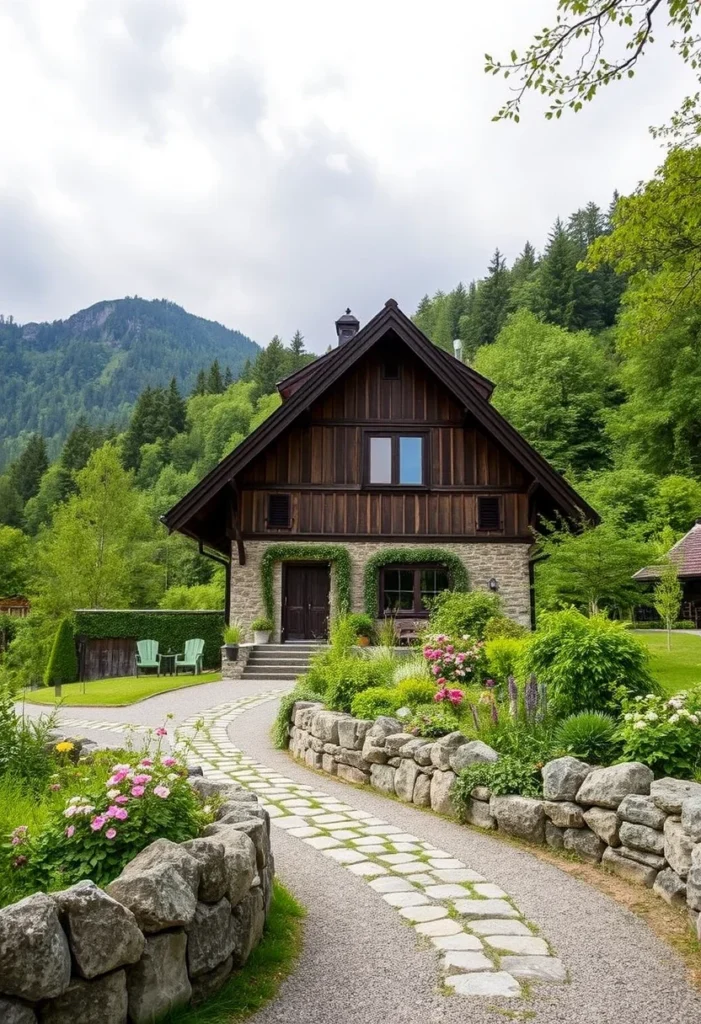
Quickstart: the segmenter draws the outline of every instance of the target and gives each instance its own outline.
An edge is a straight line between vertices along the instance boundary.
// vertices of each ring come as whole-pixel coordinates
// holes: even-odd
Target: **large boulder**
[[[695,844],[683,829],[680,821],[670,817],[665,821],[664,832],[664,855],[671,868],[683,879],[687,877],[691,864],[692,852]]]
[[[257,803],[257,798],[256,794],[237,783],[216,781],[200,776],[194,776],[189,779],[189,783],[199,795],[203,802],[215,797],[223,801],[233,800]]]
[[[658,871],[662,870],[668,864],[663,856],[636,849],[622,844],[616,851],[623,857],[632,860]]]
[[[657,870],[622,856],[619,852],[608,846],[603,854],[602,865],[614,873],[628,881],[634,882],[651,888],[657,876]]]
[[[671,905],[682,907],[686,906],[687,902],[687,887],[682,879],[670,867],[660,871],[655,880],[653,887],[653,891]]]
[[[367,734],[362,750],[362,758],[364,762],[371,764],[385,764],[389,761],[389,756],[384,747],[385,737],[379,737],[382,741],[381,745],[375,742],[373,737]]]
[[[370,783],[372,787],[377,789],[382,792],[393,795],[395,794],[395,787],[394,783],[395,777],[395,768],[387,764],[373,764],[370,775]]]
[[[424,738],[412,736],[411,740],[407,743],[403,744],[399,752],[402,758],[411,758],[416,760],[415,755],[421,748],[432,745],[432,740]],[[430,763],[430,754],[427,762]]]
[[[662,779],[653,781],[650,788],[650,796],[657,807],[669,814],[680,816],[683,802],[691,797],[701,797],[701,783],[681,780],[667,777]]]
[[[450,768],[457,773],[472,764],[479,763],[491,763],[496,762],[499,758],[498,752],[485,743],[479,740],[475,740],[459,746],[455,752],[449,756]]]
[[[422,773],[417,776],[414,787],[413,798],[413,803],[418,806],[427,807],[431,807],[431,777],[426,774]]]
[[[563,837],[563,844],[565,849],[576,854],[581,859],[589,863],[599,863],[606,848],[606,844],[592,831],[588,828],[580,829],[565,829]]]
[[[194,917],[197,901],[194,891],[171,862],[137,871],[128,865],[128,869],[105,888],[108,894],[131,911],[140,929],[148,934],[189,924]]]
[[[337,776],[347,782],[357,785],[365,785],[369,780],[369,775],[360,769],[340,762],[337,766]]]
[[[256,851],[256,861],[258,869],[261,870],[265,867],[270,849],[270,841],[266,822],[255,817],[233,822],[224,821],[212,823],[205,827],[203,833],[204,837],[221,835],[229,830],[237,831],[246,835],[250,838]]]
[[[590,765],[571,756],[565,756],[546,763],[542,768],[543,788],[544,798],[548,801],[574,801],[578,791],[587,775],[593,770]]]
[[[597,807],[591,807],[583,816],[587,826],[607,845],[614,847],[620,846],[619,827],[620,823],[616,812]]]
[[[260,940],[265,922],[265,907],[263,894],[260,888],[254,887],[233,911],[232,918],[234,926],[235,940],[233,951],[233,967],[240,967],[244,965],[253,949]]]
[[[151,1024],[167,1012],[189,1002],[192,991],[187,972],[186,959],[187,936],[182,929],[148,937],[143,955],[139,962],[128,969],[127,980],[129,1021],[133,1024]]]
[[[433,741],[427,740],[423,740],[421,744],[416,747],[413,754],[414,759],[417,764],[423,767],[429,767],[432,763],[432,759]]]
[[[545,838],[545,814],[542,800],[516,795],[506,795],[502,796],[492,796],[490,800],[490,813],[497,821],[499,829],[510,835],[520,838],[533,843],[543,843]]]
[[[227,889],[227,883],[228,879],[224,844],[199,837],[180,844],[184,849],[200,862],[200,880],[197,895],[199,901],[216,903],[223,897]]]
[[[29,1005],[13,999],[6,999],[0,995],[0,1020],[5,1024],[37,1024],[37,1019],[33,1009]]]
[[[689,908],[693,911],[701,911],[701,844],[697,844],[694,848],[692,853],[691,862],[687,877],[687,901]]]
[[[637,762],[627,762],[604,768],[595,769],[586,776],[576,796],[577,802],[588,805],[594,805],[616,810],[624,798],[632,793],[636,794],[647,795],[654,777],[652,772],[647,766]]]
[[[560,828],[583,828],[585,824],[582,808],[576,803],[569,801],[545,801],[543,805],[546,817],[555,825]]]
[[[489,801],[478,800],[474,798],[470,798],[467,802],[465,810],[465,820],[467,823],[480,828],[492,830],[496,828],[496,822],[490,811]]]
[[[619,834],[621,843],[632,848],[652,853],[661,856],[664,852],[664,837],[663,833],[647,826],[624,821],[620,824]]]
[[[330,743],[339,744],[339,739],[338,724],[339,720],[348,716],[340,712],[321,710],[314,713],[311,722],[311,734],[323,743]]]
[[[53,895],[66,933],[77,972],[84,978],[90,979],[114,970],[119,967],[136,962],[142,954],[145,940],[132,912],[90,881],[84,881],[68,889]]]
[[[225,894],[233,907],[246,895],[257,872],[257,856],[256,849],[251,839],[246,833],[239,830],[233,825],[223,827],[212,836],[204,838],[203,841],[223,845],[225,853],[225,865],[227,880]]]
[[[412,802],[413,798],[415,784],[417,777],[420,773],[419,767],[413,760],[407,759],[402,759],[400,764],[395,773],[394,778],[394,787],[396,795],[402,800],[406,802]]]
[[[560,850],[564,849],[564,829],[554,825],[552,822],[546,819],[545,826],[545,841],[548,846],[554,849]]]
[[[440,814],[455,818],[457,811],[450,794],[457,777],[453,772],[449,771],[436,771],[433,775],[430,782],[430,805],[432,810]]]
[[[385,744],[385,748],[389,756],[392,757],[399,755],[403,747],[408,743],[414,740],[416,737],[409,733],[399,732],[386,737]]]
[[[374,723],[369,720],[361,720],[348,717],[337,720],[338,742],[341,747],[357,751],[362,750],[365,738],[367,733]]]
[[[681,807],[681,824],[683,829],[690,837],[694,843],[701,843],[701,795],[684,800]]]
[[[658,807],[650,796],[628,795],[621,803],[618,808],[617,813],[622,820],[641,825],[660,831],[662,830],[667,813]]]
[[[198,889],[201,869],[200,862],[189,853],[182,845],[163,838],[159,838],[139,852],[124,868],[122,874],[136,873],[166,864],[171,865],[181,876],[196,896]]]
[[[42,1006],[38,1014],[42,1024],[120,1024],[126,1022],[128,1002],[125,970],[122,969],[90,981],[77,978],[72,978],[67,990],[61,995]]]
[[[56,905],[50,897],[42,893],[37,893],[0,910],[0,993],[33,1001],[56,997],[65,991],[69,984],[71,972],[71,959],[67,938],[60,924]]]
[[[378,746],[383,744],[387,736],[397,733],[402,732],[402,723],[397,719],[390,716],[379,716],[368,731],[367,735]]]
[[[198,1006],[207,1001],[220,990],[231,974],[233,966],[233,958],[230,956],[210,972],[191,979],[192,993],[191,1002],[193,1006]]]
[[[210,972],[230,956],[236,942],[236,932],[233,921],[231,906],[225,897],[216,904],[198,903],[194,919],[187,929],[188,940],[187,949],[188,972],[191,978]]]
[[[434,742],[431,752],[431,763],[437,768],[442,771],[450,769],[450,759],[453,754],[459,747],[464,745],[468,742],[466,737],[460,731],[454,731],[440,738]]]

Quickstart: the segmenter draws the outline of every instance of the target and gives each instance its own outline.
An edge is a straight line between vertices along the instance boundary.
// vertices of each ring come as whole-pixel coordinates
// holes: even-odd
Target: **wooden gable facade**
[[[375,348],[308,408],[297,423],[282,434],[245,468],[239,479],[240,527],[243,537],[372,538],[496,538],[529,539],[529,487],[533,478],[485,431],[416,355],[393,336]],[[368,474],[369,441],[373,436],[420,436],[423,440],[423,482],[419,485],[371,484]],[[497,499],[498,521],[481,527],[477,503],[482,496]],[[289,513],[282,528],[274,510],[282,508],[281,495],[289,496]]]

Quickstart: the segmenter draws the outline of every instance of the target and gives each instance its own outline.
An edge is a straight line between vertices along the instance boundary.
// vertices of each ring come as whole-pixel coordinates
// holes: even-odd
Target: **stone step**
[[[276,664],[286,666],[296,666],[298,665],[305,666],[309,664],[309,660],[302,658],[281,658],[273,656],[261,656],[249,658],[248,664]]]
[[[250,669],[247,667],[241,678],[244,679],[250,679],[255,678],[268,680],[275,680],[279,679],[286,680],[295,680],[300,673],[278,670],[256,669]]]

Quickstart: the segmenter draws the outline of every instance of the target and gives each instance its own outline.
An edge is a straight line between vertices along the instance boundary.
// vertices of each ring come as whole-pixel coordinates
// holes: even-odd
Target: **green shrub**
[[[657,687],[647,670],[648,654],[645,645],[625,629],[624,625],[601,616],[586,617],[575,609],[542,615],[542,626],[527,642],[523,668],[526,673],[535,673],[539,682],[547,684],[550,703],[556,714],[562,716],[590,709],[598,710],[617,709],[619,701],[616,695],[620,689],[632,695],[654,691]]]
[[[479,640],[484,640],[487,622],[500,613],[501,601],[497,595],[481,591],[475,591],[464,593],[445,591],[436,597],[430,615],[430,628],[432,633],[443,634],[456,638],[466,635]]]
[[[348,621],[353,628],[356,637],[364,637],[372,640],[375,634],[375,625],[373,619],[368,615],[364,613],[354,613],[347,617]]]
[[[379,647],[370,647],[356,652],[362,660],[369,662],[372,667],[371,671],[376,685],[388,686],[392,684],[397,666],[397,655],[390,649]]]
[[[406,730],[423,737],[438,738],[461,728],[461,723],[459,717],[451,707],[447,707],[443,704],[429,703],[417,706]]]
[[[571,715],[560,723],[555,732],[555,742],[568,754],[597,765],[609,765],[614,761],[618,753],[619,745],[615,738],[617,725],[615,719],[607,713],[598,711],[585,711]]]
[[[402,705],[397,703],[396,689],[389,687],[372,686],[357,694],[352,701],[351,712],[355,717],[363,719],[374,719],[381,715],[392,715]]]
[[[397,684],[406,679],[419,679],[430,680],[430,674],[427,662],[424,657],[412,654],[408,656],[400,656],[393,671],[392,678],[392,682]]]
[[[398,637],[396,627],[396,623],[394,617],[387,615],[381,622],[376,631],[377,641],[379,645],[386,648],[390,648],[398,646]]]
[[[353,622],[349,614],[335,617],[331,625],[330,636],[330,644],[333,651],[337,654],[346,654],[355,646],[357,638],[357,633]]]
[[[670,698],[650,693],[642,698],[622,697],[623,715],[617,734],[622,744],[622,755],[625,760],[641,761],[652,769],[656,776],[670,776],[690,780],[701,773],[701,685],[692,689],[679,692]]]
[[[78,677],[78,666],[73,628],[70,619],[64,618],[58,627],[44,676],[44,685],[57,685],[75,682]]]
[[[503,638],[519,639],[528,636],[530,630],[504,615],[495,615],[488,619],[485,628],[485,639],[488,641]]]
[[[487,660],[487,667],[486,674],[497,682],[504,685],[510,675],[517,676],[520,662],[523,657],[526,647],[525,639],[503,636],[486,641],[485,649]]]
[[[289,734],[290,718],[293,705],[298,701],[324,701],[324,696],[303,682],[299,682],[292,691],[282,696],[276,717],[271,730],[273,743],[277,749],[287,749],[289,741]]]
[[[378,681],[377,673],[373,672],[373,666],[371,661],[352,655],[345,655],[335,660],[330,667],[330,675],[326,691],[326,704],[330,709],[343,712],[350,712],[353,700],[356,695],[369,687],[377,685]]]
[[[394,687],[394,691],[397,696],[397,708],[407,706],[413,709],[418,706],[427,704],[431,702],[436,692],[436,686],[427,678],[409,678],[401,681]]]
[[[25,787],[28,792],[37,793],[44,788],[50,776],[55,769],[55,764],[47,749],[50,741],[50,735],[56,724],[56,713],[33,720],[17,714],[14,709],[13,697],[8,687],[0,685],[0,778],[11,776]]]
[[[274,628],[273,620],[265,616],[260,616],[253,620],[250,627],[252,631],[267,632],[272,632]]]
[[[243,628],[240,622],[234,621],[225,627],[223,634],[224,643],[228,645],[237,645],[241,643],[243,638]]]
[[[496,795],[518,794],[524,796],[538,798],[542,797],[542,787],[541,764],[509,754],[501,756],[497,762],[470,765],[459,774],[451,793],[458,807],[466,809],[472,790],[477,786],[486,786]]]

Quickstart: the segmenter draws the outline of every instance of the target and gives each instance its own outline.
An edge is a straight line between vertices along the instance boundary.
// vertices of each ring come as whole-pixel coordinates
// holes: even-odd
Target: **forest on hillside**
[[[701,241],[698,219],[701,148],[672,151],[657,175],[629,197],[617,197],[605,212],[590,203],[555,224],[540,248],[529,242],[510,266],[497,249],[483,278],[421,300],[414,319],[435,343],[452,351],[454,338],[461,339],[464,357],[497,384],[492,402],[574,485],[602,515],[602,525],[579,533],[547,523],[537,544],[549,558],[539,564],[536,595],[541,609],[577,606],[627,616],[640,596],[630,574],[668,549],[701,514],[701,286],[695,265]],[[222,571],[179,535],[168,537],[158,518],[280,404],[274,383],[311,359],[299,331],[287,346],[277,337],[241,368],[237,380],[217,360],[202,366],[188,389],[180,378],[142,389],[125,430],[78,421],[53,461],[41,434],[35,432],[0,478],[0,595],[28,593],[35,607],[6,652],[4,670],[39,679],[55,623],[78,607],[222,607]]]
[[[0,467],[17,456],[33,431],[42,433],[52,457],[56,456],[70,429],[83,417],[93,426],[125,427],[139,393],[147,386],[163,386],[173,374],[185,389],[191,389],[199,368],[215,359],[237,377],[247,359],[254,359],[259,347],[243,334],[186,312],[180,306],[165,300],[148,301],[135,296],[97,303],[61,322],[17,324],[8,312],[0,316]]]

